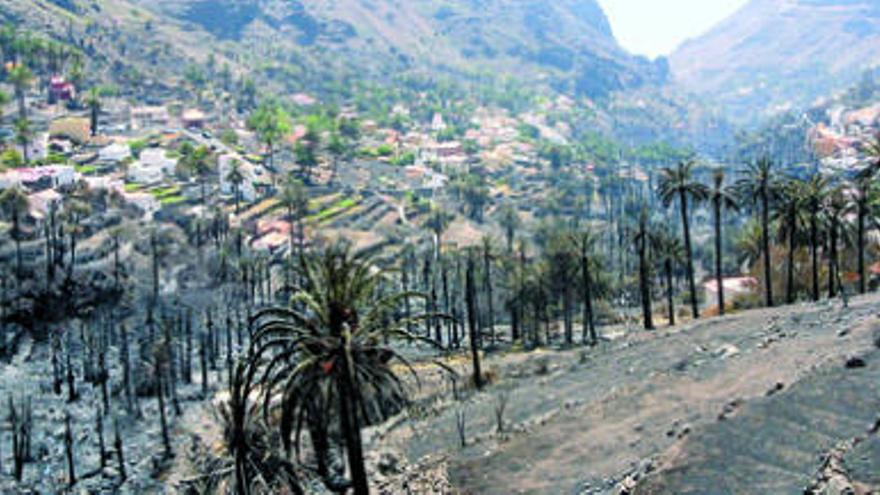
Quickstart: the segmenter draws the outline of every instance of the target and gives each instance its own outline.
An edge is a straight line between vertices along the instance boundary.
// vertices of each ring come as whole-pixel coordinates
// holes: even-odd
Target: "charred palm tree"
[[[505,205],[501,211],[499,218],[499,223],[504,232],[508,254],[512,254],[514,249],[514,244],[517,229],[521,226],[521,220],[515,208],[510,205]]]
[[[839,283],[840,277],[839,245],[841,240],[845,241],[849,240],[849,226],[847,218],[853,211],[853,205],[846,197],[843,187],[838,186],[831,191],[827,199],[826,210],[826,221],[828,233],[829,252],[828,269],[828,298],[834,298],[842,288]]]
[[[708,193],[706,186],[695,180],[693,176],[693,170],[696,162],[690,161],[682,161],[675,167],[666,168],[662,170],[658,188],[660,197],[666,208],[678,199],[683,229],[683,238],[685,250],[687,275],[688,279],[693,318],[698,318],[699,314],[691,244],[688,203],[697,204],[707,199]]]
[[[643,206],[639,218],[638,229],[634,232],[633,241],[638,252],[639,264],[639,280],[640,296],[642,307],[644,328],[647,330],[655,330],[653,320],[651,280],[652,276],[650,264],[651,252],[651,234],[648,223],[648,208]]]
[[[675,326],[674,285],[673,280],[674,266],[683,263],[685,258],[684,254],[684,250],[680,240],[669,234],[665,229],[655,228],[652,233],[652,239],[653,247],[658,262],[662,267],[666,288],[667,310],[667,314],[670,326]]]
[[[878,202],[880,202],[880,191],[875,181],[869,178],[862,177],[858,177],[855,184],[857,191],[855,202],[857,214],[857,267],[859,278],[859,293],[864,295],[867,291],[867,278],[866,255],[865,248],[867,240],[868,221],[874,217],[877,210]]]
[[[771,204],[777,191],[777,185],[773,161],[765,157],[747,165],[742,178],[735,184],[742,202],[758,207],[761,221],[762,235],[762,250],[764,269],[765,295],[765,305],[771,308],[774,304],[772,282],[772,264],[770,248],[770,214]]]
[[[829,184],[829,180],[816,172],[805,185],[803,200],[808,218],[809,228],[809,240],[811,255],[811,264],[812,282],[811,292],[813,301],[818,301],[820,296],[819,289],[819,260],[820,238],[820,228],[821,218],[826,200],[828,196]]]
[[[251,355],[246,359],[239,359],[231,372],[231,378],[228,388],[228,399],[217,407],[217,412],[224,427],[224,440],[227,450],[232,458],[236,495],[249,495],[254,483],[268,488],[274,492],[284,492],[299,495],[304,493],[300,485],[299,478],[293,465],[283,456],[275,453],[281,449],[276,447],[277,438],[259,413],[258,391],[260,374],[264,361]]]
[[[580,287],[582,291],[583,319],[582,344],[597,345],[598,339],[595,324],[595,317],[593,307],[594,288],[595,282],[593,273],[597,271],[595,267],[596,262],[595,245],[598,239],[592,231],[586,230],[571,236],[576,251],[580,256]]]
[[[794,273],[795,253],[799,236],[799,230],[807,206],[805,190],[806,184],[797,179],[788,179],[779,185],[777,197],[774,207],[773,220],[780,224],[779,234],[780,240],[787,240],[788,246],[786,269],[787,270],[786,301],[789,305],[795,302],[795,290],[794,286],[795,280]]]
[[[725,303],[723,281],[723,273],[722,218],[724,210],[738,210],[738,204],[734,192],[724,184],[725,177],[723,169],[718,168],[713,173],[713,186],[709,193],[709,195],[713,210],[715,245],[715,273],[718,292],[718,299],[719,315],[725,315]],[[670,322],[674,325],[674,320]]]
[[[21,225],[22,220],[28,211],[29,203],[27,195],[18,187],[12,187],[5,190],[0,196],[0,209],[5,216],[11,220],[12,224],[11,236],[15,242],[16,252],[16,274],[20,281],[23,274],[23,260],[21,250],[21,240],[23,236]]]

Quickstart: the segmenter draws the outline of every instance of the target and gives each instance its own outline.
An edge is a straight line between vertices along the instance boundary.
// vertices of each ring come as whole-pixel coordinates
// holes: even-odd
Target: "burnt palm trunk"
[[[837,271],[839,270],[838,259],[838,219],[833,217],[831,221],[829,246],[830,250],[829,261],[828,290],[829,299],[837,296]]]
[[[486,296],[488,323],[492,345],[496,344],[495,321],[493,298],[493,286],[491,278],[491,258],[488,249],[484,251],[483,262],[484,260],[484,284],[486,292]]]
[[[857,241],[857,247],[859,282],[859,293],[864,295],[867,291],[867,282],[865,252],[865,242],[866,244],[865,233],[866,229],[865,225],[867,214],[867,208],[865,194],[867,194],[863,191],[858,203]]]
[[[167,457],[171,457],[171,447],[165,408],[163,367],[161,364],[157,366],[156,373],[156,391],[159,410],[161,435],[165,454]]]
[[[16,255],[16,272],[20,282],[23,275],[23,261],[21,249],[21,241],[20,218],[18,208],[14,208],[12,212],[13,231],[15,243]]]
[[[337,375],[338,383],[341,392],[338,397],[343,434],[345,438],[347,454],[352,481],[352,485],[355,495],[369,495],[369,488],[366,470],[364,463],[363,450],[359,422],[357,414],[357,403],[352,365],[347,351],[343,347],[340,351],[340,359],[341,371]]]
[[[664,262],[664,267],[666,282],[666,292],[668,312],[668,317],[670,326],[675,326],[676,323],[675,318],[675,313],[673,293],[673,279],[672,260],[668,257]],[[720,301],[723,301],[723,296],[721,296]],[[721,286],[719,282],[719,292]]]
[[[596,332],[594,318],[592,302],[592,281],[586,247],[584,246],[581,259],[582,269],[583,297],[583,324],[582,339],[586,344],[587,340],[587,333],[589,333],[589,341],[590,345],[596,345],[598,340]]]
[[[810,224],[810,241],[812,264],[812,295],[813,301],[818,301],[820,296],[819,283],[819,268],[818,253],[819,249],[818,240],[818,214],[815,205],[811,215]]]
[[[695,319],[699,318],[699,312],[696,289],[691,242],[690,229],[688,215],[687,197],[683,191],[680,194],[680,204],[682,224],[684,235],[687,274],[690,292],[690,298],[692,310],[692,314]]]
[[[644,328],[647,330],[654,330],[651,302],[651,295],[647,255],[647,234],[644,229],[644,225],[642,225],[641,233],[638,242],[639,268],[639,279],[643,316]]]
[[[796,242],[796,220],[793,214],[788,219],[789,226],[788,231],[788,235],[789,247],[788,245],[787,275],[786,300],[788,304],[794,303],[794,284],[795,280],[794,273],[794,269]]]
[[[725,304],[723,280],[723,266],[722,257],[723,249],[722,245],[721,204],[720,199],[716,198],[714,204],[715,256],[715,272],[718,295],[718,299],[719,315],[725,315]],[[671,298],[671,266],[667,268],[667,278],[670,307],[672,309]],[[675,325],[673,316],[670,320],[671,325]],[[671,264],[671,260],[667,260],[667,263]],[[672,316],[672,312],[670,308],[670,313]]]
[[[476,287],[475,289],[474,261],[472,257],[469,257],[466,273],[466,302],[468,317],[469,336],[473,366],[473,378],[475,386],[478,390],[482,390],[483,386],[479,351],[480,343],[479,333],[477,328]]]
[[[413,332],[413,325],[411,321],[411,315],[412,315],[410,298],[408,294],[409,292],[409,282],[408,259],[405,259],[401,271],[401,278],[402,290],[405,295],[404,298],[404,313],[407,323],[407,331],[411,333]]]
[[[769,236],[770,236],[769,227],[769,200],[767,186],[763,185],[760,192],[762,224],[762,246],[764,257],[765,297],[765,303],[768,308],[774,306],[773,299],[773,294],[772,281],[770,243]]]

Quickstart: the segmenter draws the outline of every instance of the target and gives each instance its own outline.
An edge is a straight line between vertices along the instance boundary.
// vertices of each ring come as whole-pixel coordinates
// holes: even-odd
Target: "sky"
[[[709,30],[712,26],[730,15],[747,2],[747,0],[598,0],[609,19],[618,42],[626,49],[634,54],[645,55],[653,58],[660,55],[667,55],[674,51],[676,47],[687,39],[696,37]]]

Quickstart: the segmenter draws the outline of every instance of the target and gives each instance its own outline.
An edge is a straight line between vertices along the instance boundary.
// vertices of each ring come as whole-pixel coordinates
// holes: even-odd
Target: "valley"
[[[599,3],[593,0],[296,1],[0,0],[0,456],[0,493],[356,494],[583,494],[785,493],[869,495],[880,491],[880,379],[880,186],[880,90],[873,3],[860,0],[756,0],[667,57],[652,60],[623,49]]]

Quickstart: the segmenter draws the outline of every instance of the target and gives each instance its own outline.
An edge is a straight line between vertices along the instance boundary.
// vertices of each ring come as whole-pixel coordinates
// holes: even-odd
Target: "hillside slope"
[[[610,91],[666,80],[666,61],[655,64],[626,53],[618,46],[604,13],[595,0],[449,0],[442,2],[423,0],[335,0],[331,1],[225,0],[134,0],[157,13],[209,32],[220,39],[260,47],[258,40],[271,41],[272,49],[324,60],[329,54],[365,71],[423,69],[473,75],[492,72],[506,73],[533,80],[543,80],[555,87],[594,97],[606,96]]]
[[[669,58],[675,80],[694,92],[715,97],[741,119],[748,119],[807,103],[834,90],[851,85],[863,70],[880,63],[880,4],[874,0],[752,0],[735,14],[699,38],[686,42]]]

